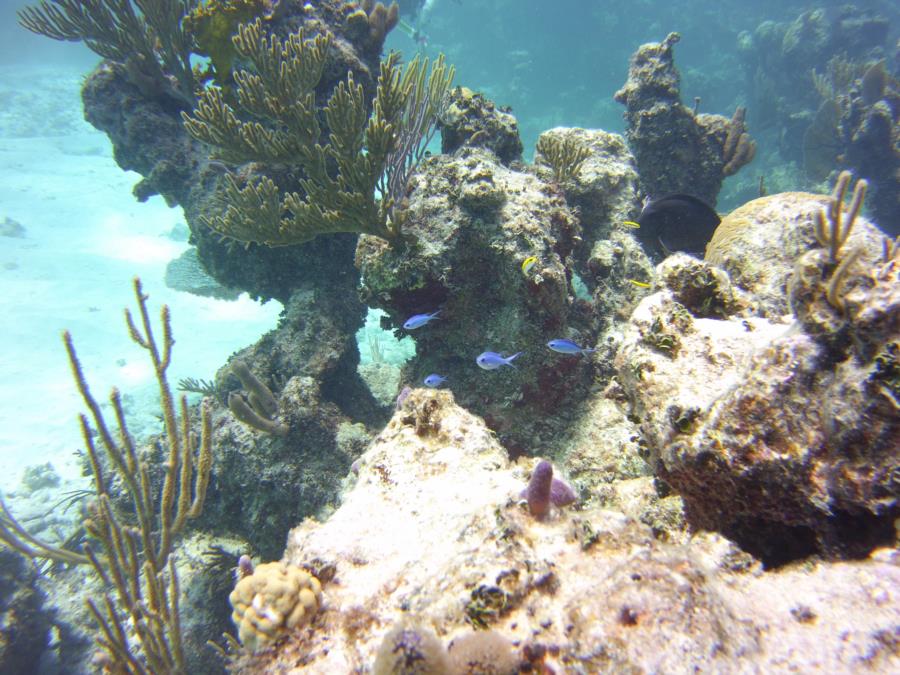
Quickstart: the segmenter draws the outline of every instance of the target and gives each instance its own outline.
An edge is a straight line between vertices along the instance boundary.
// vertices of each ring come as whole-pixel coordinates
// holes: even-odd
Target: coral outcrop
[[[553,513],[544,521],[535,521],[515,496],[525,483],[525,471],[510,462],[482,421],[455,405],[449,391],[415,390],[360,461],[358,474],[341,507],[324,524],[308,520],[290,533],[285,563],[330,573],[322,588],[323,604],[310,630],[297,631],[263,654],[238,656],[233,666],[259,672],[350,672],[384,665],[384,644],[414,651],[429,636],[430,654],[439,653],[438,643],[450,644],[450,657],[470,639],[473,625],[491,629],[480,647],[498,649],[505,643],[520,668],[548,668],[556,672],[733,672],[790,668],[852,673],[864,653],[867,663],[889,669],[896,658],[891,639],[897,620],[895,598],[900,572],[896,556],[885,550],[867,561],[829,565],[813,564],[764,574],[748,555],[716,535],[700,535],[684,546],[656,542],[648,528],[619,513],[588,506],[579,511]]]
[[[809,193],[789,192],[765,196],[746,203],[725,216],[707,246],[704,260],[727,271],[733,283],[753,296],[761,316],[776,317],[789,313],[787,286],[798,258],[804,253],[819,246],[815,234],[816,214],[828,204],[828,197]],[[859,215],[846,246],[850,248],[860,247],[868,252],[871,259],[880,255],[883,236],[877,227]]]
[[[900,304],[896,252],[891,244],[874,255],[872,230],[860,221],[856,237],[845,238],[849,228],[842,230],[843,251],[825,235],[817,245],[813,214],[823,209],[823,198],[790,193],[761,200],[744,211],[744,224],[752,227],[754,208],[767,229],[791,244],[759,241],[748,247],[741,226],[736,237],[721,237],[716,244],[716,256],[759,301],[769,319],[754,317],[753,303],[727,308],[716,318],[704,318],[693,303],[683,303],[682,275],[659,274],[668,287],[642,301],[635,312],[616,360],[619,379],[630,397],[656,472],[684,498],[689,521],[697,528],[720,530],[772,565],[816,552],[835,557],[863,556],[875,546],[893,541],[895,519],[900,513],[896,480],[900,450],[900,409],[883,373],[900,335]],[[678,255],[664,266],[699,267],[703,264]],[[778,318],[787,305],[793,310],[793,321]],[[779,271],[770,276],[759,273],[769,265]],[[793,269],[785,290],[785,278],[792,255]]]
[[[356,254],[367,302],[386,311],[392,325],[398,328],[412,315],[441,309],[438,319],[412,332],[417,344],[417,355],[406,367],[407,381],[416,382],[429,373],[445,374],[462,403],[480,412],[513,448],[540,448],[542,419],[562,408],[567,397],[577,397],[588,383],[587,360],[560,358],[543,345],[551,339],[569,335],[573,294],[570,284],[571,257],[580,231],[575,217],[558,190],[533,174],[506,167],[489,149],[464,147],[453,155],[427,159],[412,180],[405,232],[409,242],[403,247],[390,247],[375,237],[362,237]],[[525,350],[513,368],[489,372],[476,368],[475,357],[485,350],[509,353]],[[524,274],[522,262],[533,255],[539,262]]]
[[[491,150],[504,165],[522,159],[523,146],[519,136],[518,122],[509,109],[496,106],[494,102],[480,94],[465,87],[457,87],[451,94],[448,105],[442,117],[440,124],[442,136],[442,153],[451,154],[463,146],[474,148],[481,147]]]
[[[678,33],[670,33],[662,42],[643,45],[631,58],[627,83],[615,95],[615,100],[626,106],[627,135],[629,146],[635,156],[642,187],[646,193],[656,197],[671,193],[689,193],[714,206],[724,177],[735,173],[755,156],[755,143],[745,131],[743,110],[739,108],[731,119],[712,114],[697,114],[682,103],[680,93],[680,76],[674,64],[673,47],[681,39]]]
[[[633,157],[621,135],[594,129],[556,127],[540,134],[534,163],[538,166],[547,163],[541,151],[542,144],[570,145],[579,149],[584,153],[584,157],[565,185],[565,197],[568,203],[579,210],[584,239],[590,243],[603,239],[608,239],[614,231],[623,227],[622,223],[634,217],[639,210],[638,187],[638,177]]]
[[[334,234],[329,241],[276,250],[258,246],[246,248],[225,242],[201,221],[220,214],[222,206],[217,199],[233,169],[209,160],[209,149],[191,139],[181,121],[181,112],[194,103],[154,95],[134,83],[121,62],[114,59],[102,63],[85,81],[83,96],[86,118],[112,140],[116,160],[123,168],[139,172],[144,177],[134,190],[141,200],[160,193],[169,203],[183,206],[194,244],[198,245],[198,257],[208,272],[225,286],[247,290],[251,296],[286,301],[293,291],[311,279],[322,280],[322,288],[340,286],[340,278],[353,275],[352,256],[354,238]],[[278,11],[267,14],[265,29],[282,39],[302,27],[308,36],[330,35],[331,45],[320,81],[314,90],[318,105],[324,104],[335,87],[351,73],[354,82],[361,86],[367,106],[374,95],[382,44],[375,45],[369,35],[358,36],[347,22],[353,3],[324,2],[314,4],[283,0]],[[233,170],[240,179],[254,174],[252,166]],[[291,176],[283,175],[276,178],[289,185]]]
[[[255,551],[270,559],[279,554],[284,534],[300,514],[316,514],[336,500],[340,481],[368,436],[363,425],[380,426],[387,417],[357,373],[359,357],[355,342],[354,327],[363,320],[363,311],[351,289],[339,287],[330,289],[306,289],[297,291],[288,302],[278,327],[264,335],[258,342],[236,353],[230,363],[218,371],[214,388],[220,405],[214,412],[217,451],[214,468],[216,479],[211,486],[204,524],[214,531],[235,533],[250,542]],[[249,390],[233,372],[233,362],[241,361],[276,398],[277,415],[269,415],[281,435],[265,432],[239,421],[225,405],[229,397]],[[333,313],[322,311],[323,299],[334,309]]]
[[[751,33],[743,33],[738,40],[751,99],[754,124],[778,150],[783,159],[797,162],[811,181],[823,181],[836,169],[846,168],[869,181],[873,189],[869,202],[874,221],[888,233],[900,234],[900,219],[897,215],[900,202],[900,116],[900,95],[896,82],[896,65],[891,66],[889,39],[891,28],[888,17],[873,9],[847,4],[831,9],[821,8],[804,11],[791,22],[764,21]]]

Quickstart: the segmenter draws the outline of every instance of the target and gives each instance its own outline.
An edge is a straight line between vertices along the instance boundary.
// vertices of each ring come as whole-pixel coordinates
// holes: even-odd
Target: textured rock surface
[[[432,631],[445,643],[472,632],[471,624],[489,627],[512,641],[520,657],[544,649],[544,664],[557,672],[766,672],[790,670],[850,673],[865,665],[883,671],[897,667],[899,569],[896,552],[886,551],[865,562],[807,565],[766,573],[749,557],[715,534],[696,537],[684,546],[656,542],[648,528],[619,513],[589,507],[579,511],[556,511],[547,521],[536,522],[515,499],[527,476],[523,468],[512,466],[481,421],[454,405],[450,393],[416,390],[361,460],[358,478],[339,509],[324,523],[308,521],[292,531],[284,561],[329,574],[323,586],[323,607],[311,625],[257,656],[240,656],[235,666],[243,672],[343,673],[368,670],[385,635],[401,622]]]
[[[815,235],[815,214],[828,203],[828,197],[803,192],[789,192],[762,197],[746,203],[725,216],[707,246],[705,260],[727,271],[735,284],[750,293],[758,304],[760,316],[778,317],[791,311],[788,305],[787,285],[799,257],[807,251],[819,247]],[[858,217],[845,248],[861,247],[868,252],[870,259],[880,255],[882,235],[878,229],[862,217]]]
[[[135,188],[135,194],[142,200],[159,193],[171,204],[183,205],[199,258],[207,271],[223,285],[246,290],[253,297],[286,301],[295,289],[316,280],[321,287],[352,295],[357,282],[352,260],[355,238],[350,234],[327,237],[302,246],[273,249],[257,246],[246,248],[223,240],[202,223],[201,218],[222,209],[217,197],[224,184],[224,167],[208,160],[209,150],[186,135],[180,115],[185,104],[163,96],[155,97],[132,84],[121,66],[104,61],[85,81],[82,94],[86,119],[110,137],[116,161],[122,168],[136,171],[144,177]],[[373,97],[384,35],[374,41],[368,30],[361,32],[346,17],[354,11],[350,3],[327,0],[313,4],[292,0],[282,0],[265,29],[282,39],[302,27],[308,37],[327,31],[334,37],[317,95],[322,106],[336,85],[352,71],[354,82],[362,86],[369,101]],[[267,173],[284,187],[298,189],[284,168],[265,167]],[[235,168],[238,173],[258,173],[262,166],[251,164]]]
[[[335,502],[341,482],[360,448],[358,434],[347,434],[350,421],[333,403],[323,400],[321,391],[312,377],[297,375],[276,391],[279,408],[278,420],[288,428],[287,435],[278,436],[262,432],[237,421],[228,409],[219,409],[214,416],[214,445],[217,449],[213,467],[213,479],[200,523],[214,531],[231,533],[246,539],[263,558],[275,557],[282,548],[285,533],[299,518],[320,513]]]
[[[634,218],[640,209],[638,194],[638,179],[633,157],[621,135],[594,129],[556,127],[540,134],[540,139],[556,139],[569,142],[587,149],[590,153],[565,189],[566,199],[573,206],[579,209],[584,239],[589,243],[599,239],[607,239],[614,230],[622,226],[622,221]],[[539,152],[535,156],[536,166],[546,162]]]
[[[26,560],[13,551],[4,547],[0,552],[0,673],[22,673],[37,672],[39,663],[48,646],[53,615],[44,607],[45,595],[37,586],[37,572],[31,568]]]
[[[773,565],[818,551],[834,557],[858,557],[894,538],[893,521],[900,513],[897,477],[900,473],[900,426],[896,346],[900,337],[900,290],[897,261],[874,266],[861,259],[851,270],[839,309],[826,298],[827,254],[818,248],[801,256],[791,293],[798,320],[788,324],[757,318],[700,319],[674,299],[680,289],[666,289],[643,300],[634,313],[616,360],[619,379],[632,401],[655,471],[684,497],[690,523],[696,527],[721,531]]]
[[[544,346],[548,340],[564,336],[579,339],[572,329],[578,317],[572,310],[575,295],[570,285],[571,256],[579,233],[578,223],[559,191],[532,174],[503,166],[489,150],[462,148],[454,157],[439,156],[426,161],[412,180],[409,218],[404,229],[407,245],[390,247],[381,239],[361,237],[357,255],[367,302],[386,311],[392,325],[399,328],[410,315],[440,310],[439,318],[409,333],[416,339],[416,357],[405,366],[405,382],[418,383],[431,372],[448,377],[448,384],[463,404],[486,417],[514,451],[533,451],[542,444],[542,427],[551,435],[549,413],[559,413],[568,397],[580,397],[589,382],[588,360],[557,355]],[[476,366],[475,357],[487,350],[509,354],[524,350],[514,367],[485,372]],[[522,261],[534,255],[539,261],[526,275],[522,270]]]
[[[627,82],[615,95],[615,100],[626,106],[627,135],[629,146],[634,154],[644,192],[655,197],[671,193],[689,193],[714,206],[723,179],[726,162],[723,153],[730,120],[720,115],[696,114],[680,101],[680,75],[674,65],[673,48],[681,36],[672,32],[663,42],[645,44],[631,57]]]
[[[449,155],[464,146],[472,148],[486,148],[492,151],[504,165],[522,159],[523,146],[519,136],[518,123],[508,108],[498,108],[495,103],[482,95],[465,87],[458,87],[452,92],[448,106],[441,122],[442,152]]]

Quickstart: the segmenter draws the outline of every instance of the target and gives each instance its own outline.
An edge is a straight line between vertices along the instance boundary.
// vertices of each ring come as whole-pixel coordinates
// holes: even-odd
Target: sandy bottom
[[[74,452],[82,447],[76,419],[83,406],[72,381],[60,336],[64,328],[71,331],[94,394],[104,400],[113,384],[125,392],[133,433],[140,434],[156,427],[157,395],[148,358],[128,337],[122,308],[135,306],[130,280],[135,276],[142,278],[155,317],[163,303],[170,305],[176,346],[169,376],[173,387],[183,376],[210,379],[233,351],[253,342],[275,324],[281,307],[275,301],[262,305],[242,296],[236,301],[219,301],[170,290],[164,283],[165,266],[189,245],[169,235],[184,219],[180,208],[169,209],[159,196],[142,205],[130,193],[140,176],[122,171],[113,160],[109,140],[83,121],[79,91],[83,69],[68,72],[57,67],[0,68],[0,233],[18,230],[7,218],[23,226],[18,236],[0,237],[0,490],[15,489],[26,466],[49,462],[67,482],[81,474]]]

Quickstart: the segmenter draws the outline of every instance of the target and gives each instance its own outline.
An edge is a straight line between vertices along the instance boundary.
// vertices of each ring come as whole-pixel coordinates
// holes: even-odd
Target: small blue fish
[[[596,351],[596,349],[590,348],[582,348],[572,341],[565,339],[554,339],[547,343],[548,348],[559,353],[572,355],[577,354],[588,354]]]
[[[413,330],[421,327],[437,317],[440,310],[438,310],[431,314],[418,314],[411,317],[403,324],[403,328],[407,330]]]
[[[486,370],[493,370],[505,365],[515,367],[512,363],[513,360],[525,352],[520,351],[508,357],[504,357],[498,353],[490,351],[485,351],[476,358],[476,362],[479,367]]]
[[[427,387],[436,388],[440,386],[444,382],[448,379],[437,374],[430,374],[425,378],[423,382]]]

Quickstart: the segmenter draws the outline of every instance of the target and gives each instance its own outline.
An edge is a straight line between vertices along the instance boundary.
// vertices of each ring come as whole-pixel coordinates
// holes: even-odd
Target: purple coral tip
[[[558,507],[566,506],[577,501],[577,496],[572,487],[565,482],[559,479],[553,478],[551,485],[551,494],[550,498],[553,504]]]
[[[562,507],[577,501],[577,496],[573,489],[564,481],[554,478],[552,464],[546,460],[541,460],[534,469],[528,485],[521,495],[528,502],[529,510],[535,518],[542,519],[548,514],[551,506]]]
[[[529,508],[533,516],[538,519],[544,518],[550,510],[553,475],[552,464],[546,460],[541,460],[535,468],[525,492]]]
[[[250,575],[253,574],[254,568],[251,558],[245,554],[240,556],[236,571],[236,576],[238,580]]]

